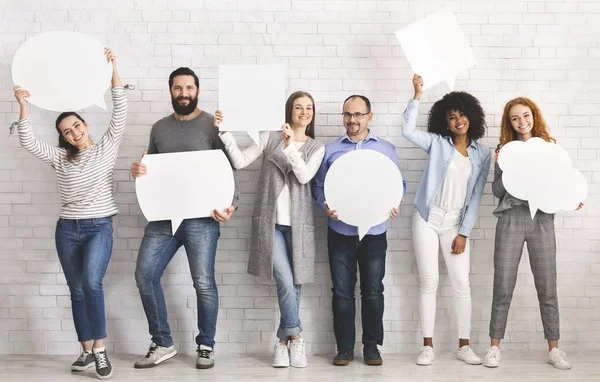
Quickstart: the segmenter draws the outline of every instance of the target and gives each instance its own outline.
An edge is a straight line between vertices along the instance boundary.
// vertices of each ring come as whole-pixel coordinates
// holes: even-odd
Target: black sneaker
[[[110,379],[112,375],[112,367],[107,355],[106,351],[104,349],[99,351],[94,351],[94,357],[95,361],[96,371],[97,378],[104,380]]]
[[[382,365],[383,362],[380,353],[378,349],[377,344],[368,344],[363,347],[363,352],[364,360],[367,365],[376,366]]]
[[[82,352],[76,361],[72,364],[71,369],[73,371],[84,371],[94,366],[95,362],[92,352],[88,351],[82,351]]]
[[[349,364],[353,359],[353,350],[351,349],[342,349],[344,350],[339,350],[333,361],[333,365],[340,366],[345,366]]]

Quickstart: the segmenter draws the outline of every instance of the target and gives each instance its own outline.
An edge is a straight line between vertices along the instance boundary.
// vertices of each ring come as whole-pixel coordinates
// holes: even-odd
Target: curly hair
[[[496,153],[504,144],[518,139],[517,133],[513,128],[510,119],[510,109],[516,105],[522,105],[527,107],[531,110],[533,118],[533,124],[532,133],[533,137],[539,137],[548,142],[552,142],[556,143],[556,140],[550,136],[545,121],[539,108],[531,99],[524,97],[519,97],[509,101],[505,106],[502,117],[501,124],[500,138],[499,143],[496,149]]]
[[[447,94],[441,99],[434,103],[429,112],[428,121],[428,131],[443,136],[447,136],[453,138],[454,134],[451,130],[447,128],[447,113],[454,110],[465,113],[468,117],[470,125],[466,135],[472,140],[476,140],[484,136],[486,128],[485,114],[477,98],[468,93],[460,91],[454,91]]]

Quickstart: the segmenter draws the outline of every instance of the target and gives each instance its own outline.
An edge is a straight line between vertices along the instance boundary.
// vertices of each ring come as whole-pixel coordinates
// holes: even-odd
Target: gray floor
[[[380,367],[366,366],[359,356],[347,367],[333,367],[330,357],[316,356],[309,358],[309,367],[305,369],[275,369],[270,366],[270,359],[233,356],[218,356],[216,366],[208,370],[195,370],[195,357],[189,355],[179,355],[159,366],[151,369],[137,370],[132,366],[137,357],[132,355],[113,355],[111,358],[114,369],[112,381],[161,381],[166,380],[189,381],[203,380],[236,381],[334,381],[423,381],[440,382],[477,380],[510,382],[525,381],[531,382],[574,381],[600,381],[600,357],[592,352],[568,354],[574,368],[568,371],[558,370],[547,364],[544,353],[504,352],[502,365],[496,369],[467,365],[457,360],[450,354],[438,354],[433,366],[419,367],[414,362],[414,356],[404,355],[389,355],[384,357],[384,365]],[[69,367],[76,357],[56,356],[0,356],[0,381],[90,381],[97,380],[93,369],[80,373],[70,373]]]

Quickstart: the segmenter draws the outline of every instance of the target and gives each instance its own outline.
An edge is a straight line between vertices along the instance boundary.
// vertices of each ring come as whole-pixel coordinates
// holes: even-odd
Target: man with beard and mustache
[[[353,95],[345,99],[342,113],[346,134],[326,145],[324,158],[321,166],[315,177],[312,188],[313,196],[319,207],[328,213],[328,249],[330,270],[333,287],[332,305],[334,320],[334,329],[338,352],[333,361],[333,365],[346,366],[353,360],[355,341],[355,300],[354,296],[357,268],[360,272],[361,307],[363,333],[362,337],[364,361],[368,365],[382,365],[382,359],[377,346],[383,343],[383,313],[384,309],[383,284],[387,243],[385,222],[371,228],[363,239],[359,241],[358,228],[341,222],[335,210],[330,210],[325,199],[324,190],[324,183],[327,172],[335,160],[349,151],[361,149],[375,150],[385,155],[399,168],[394,145],[376,136],[367,126],[373,117],[370,101],[365,96]],[[390,213],[390,217],[395,217],[399,211],[394,207]],[[356,203],[369,203],[369,200],[356,199]],[[407,184],[403,181],[405,194]]]
[[[239,195],[238,181],[234,171],[235,183],[235,193],[231,206],[222,211],[215,209],[209,218],[185,219],[173,236],[170,221],[155,221],[147,224],[138,255],[135,276],[152,338],[152,343],[146,356],[134,364],[135,368],[152,368],[177,354],[167,319],[167,311],[165,299],[160,281],[166,267],[182,244],[186,251],[197,299],[197,314],[199,333],[196,337],[197,349],[197,357],[196,368],[203,369],[214,367],[214,342],[218,310],[218,294],[214,274],[216,251],[220,229],[219,223],[228,221],[234,211]],[[218,135],[218,130],[214,125],[214,115],[197,108],[199,89],[199,79],[191,69],[182,66],[170,74],[169,81],[170,91],[174,113],[156,122],[152,128],[147,153],[150,154],[219,149],[224,150],[224,146]],[[146,174],[146,166],[138,161],[131,165],[131,173],[134,178]],[[208,188],[211,179],[205,179]]]

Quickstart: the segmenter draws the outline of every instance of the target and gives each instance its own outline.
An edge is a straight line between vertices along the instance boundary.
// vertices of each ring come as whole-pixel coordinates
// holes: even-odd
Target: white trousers
[[[452,243],[458,234],[461,219],[460,210],[446,211],[432,206],[428,222],[424,220],[416,210],[413,219],[413,244],[418,267],[420,281],[419,306],[421,324],[423,337],[428,338],[433,337],[436,312],[436,300],[439,281],[438,254],[441,249],[447,268],[449,277],[455,294],[455,305],[458,323],[458,334],[460,339],[469,339],[471,328],[471,318],[472,306],[469,281],[470,263],[470,255],[469,240],[467,239],[465,250],[462,254],[452,254]]]

